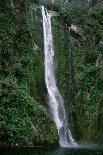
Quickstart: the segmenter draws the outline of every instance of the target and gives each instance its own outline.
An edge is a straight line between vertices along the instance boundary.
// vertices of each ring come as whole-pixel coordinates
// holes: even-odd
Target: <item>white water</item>
[[[67,119],[66,114],[64,107],[64,103],[62,98],[57,87],[55,75],[54,68],[54,53],[53,44],[52,33],[51,18],[51,14],[49,14],[47,10],[42,5],[42,12],[43,22],[44,40],[44,52],[45,58],[44,62],[45,66],[45,80],[48,93],[49,99],[49,106],[50,112],[56,124],[58,130],[59,138],[59,142],[62,147],[66,147],[75,146],[76,144],[73,139],[70,131],[68,127]]]
[[[52,0],[52,3],[54,3],[54,0]]]

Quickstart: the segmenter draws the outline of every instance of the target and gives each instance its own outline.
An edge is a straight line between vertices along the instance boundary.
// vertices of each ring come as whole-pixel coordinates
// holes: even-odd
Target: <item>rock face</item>
[[[0,140],[20,145],[28,145],[32,143],[35,145],[39,144],[44,145],[54,145],[58,143],[58,137],[56,128],[51,118],[47,112],[48,107],[46,103],[47,99],[47,91],[45,87],[44,76],[44,70],[43,39],[42,26],[41,7],[37,6],[46,3],[50,1],[41,1],[35,0],[35,4],[30,2],[34,2],[34,0],[28,0],[27,6],[25,7],[26,1],[22,0],[19,1],[15,0],[0,0],[0,23],[1,21],[0,30],[0,91],[5,94],[1,97],[1,92],[0,95],[0,115],[0,121],[3,120],[0,124],[0,131],[3,130],[0,134]],[[57,5],[52,7],[50,2],[50,8],[57,10],[59,15],[52,17],[53,35],[55,54],[55,70],[58,83],[58,87],[65,102],[66,111],[68,115],[68,119],[70,123],[70,127],[77,140],[96,143],[98,138],[102,134],[103,128],[103,47],[103,42],[102,15],[103,9],[102,4],[102,0],[98,0],[98,5],[89,9],[89,7],[83,7],[79,5],[67,5],[67,0],[65,5]],[[87,5],[91,5],[91,1],[88,1]],[[31,3],[30,10],[28,3]],[[93,5],[97,2],[93,0]],[[103,143],[102,138],[99,143]],[[55,2],[59,4],[59,0]],[[76,2],[72,1],[70,2],[74,3]],[[36,102],[33,102],[35,98]]]
[[[71,36],[77,39],[81,36],[80,35],[78,31],[78,29],[75,25],[71,25],[71,27],[69,27],[69,31]]]
[[[102,54],[102,24],[101,20],[102,8],[96,6],[92,8],[86,7],[86,0],[85,3],[85,8],[80,5],[67,5],[59,6],[58,12],[58,16],[52,18],[53,35],[55,54],[55,70],[59,89],[62,96],[65,102],[65,105],[69,120],[73,135],[75,135],[78,141],[84,141],[92,143],[96,143],[98,138],[98,134],[103,128],[100,122],[102,122],[103,115],[101,114],[103,109],[102,108],[102,103],[99,99],[99,97],[102,101],[102,88],[99,84],[99,81],[102,86],[102,79],[101,81],[102,73],[102,63],[103,65],[102,59],[103,55]],[[42,34],[42,28],[40,28],[42,26],[41,21],[42,21],[40,11],[37,16],[40,18],[36,21],[34,17],[35,22],[40,22],[35,26],[39,28],[33,28],[36,36],[38,30],[40,35],[36,37],[36,43],[40,48],[42,53],[43,44],[40,45],[40,41]],[[50,7],[55,10],[55,7],[51,7],[51,3]],[[95,124],[95,119],[97,121]],[[58,7],[58,5],[55,6]],[[101,74],[98,73],[101,72]]]

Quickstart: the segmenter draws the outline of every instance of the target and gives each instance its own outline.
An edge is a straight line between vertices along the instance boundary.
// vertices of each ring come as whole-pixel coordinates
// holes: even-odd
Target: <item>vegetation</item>
[[[85,8],[81,6],[69,5],[71,6],[62,7],[60,11],[60,16],[64,22],[66,24],[70,27],[71,25],[75,25],[77,28],[77,30],[73,32],[74,31],[70,30],[69,39],[69,47],[71,50],[71,59],[72,63],[71,67],[72,67],[71,71],[72,79],[71,77],[72,86],[71,88],[73,97],[72,99],[72,107],[71,111],[74,122],[74,127],[75,133],[77,137],[80,141],[89,142],[97,142],[99,138],[100,139],[99,135],[102,134],[103,128],[103,123],[101,122],[101,118],[103,118],[102,110],[103,94],[103,90],[102,86],[103,80],[103,50],[102,46],[103,40],[103,19],[102,15],[103,13],[103,9],[102,4],[89,8]],[[68,99],[68,103],[71,102]],[[63,71],[61,75],[64,73]],[[74,101],[73,99],[74,97],[75,99]]]
[[[15,145],[53,145],[58,143],[58,137],[55,125],[47,111],[46,99],[47,91],[45,87],[43,59],[43,41],[41,9],[37,6],[44,3],[48,9],[52,9],[58,13],[58,16],[52,18],[53,35],[55,54],[55,68],[58,86],[65,102],[65,105],[71,130],[78,141],[94,143],[103,143],[102,137],[103,133],[103,55],[103,5],[102,1],[97,2],[93,0],[92,7],[79,5],[73,3],[65,5],[51,5],[49,2],[33,0],[27,1],[27,6],[25,0],[21,0],[19,3],[15,0],[13,5],[10,0],[5,0],[0,2],[0,141]],[[76,31],[69,27],[76,25]]]
[[[58,138],[57,131],[54,123],[51,119],[44,106],[42,105],[43,101],[42,96],[39,96],[41,87],[42,89],[42,83],[43,79],[41,79],[42,75],[41,64],[39,68],[40,54],[37,53],[36,48],[33,52],[32,47],[32,39],[31,34],[26,22],[25,13],[25,4],[22,9],[22,14],[20,14],[21,10],[21,6],[17,6],[19,7],[14,10],[8,5],[10,1],[6,4],[4,1],[0,3],[6,8],[4,10],[0,9],[0,48],[0,141],[5,142],[11,145],[35,145],[51,145],[57,144]]]

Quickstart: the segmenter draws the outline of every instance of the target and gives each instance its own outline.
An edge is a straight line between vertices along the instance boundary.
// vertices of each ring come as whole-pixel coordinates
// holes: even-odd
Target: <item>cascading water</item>
[[[68,127],[68,124],[66,114],[64,107],[63,99],[62,98],[57,87],[55,75],[54,70],[54,62],[53,64],[54,59],[54,55],[53,42],[52,35],[51,18],[51,14],[49,14],[47,10],[42,5],[42,12],[43,22],[44,40],[44,49],[45,61],[44,59],[45,67],[45,80],[48,93],[49,97],[49,104],[50,112],[56,124],[58,130],[59,138],[59,142],[62,147],[64,147],[75,146],[76,144],[73,139],[70,131]]]

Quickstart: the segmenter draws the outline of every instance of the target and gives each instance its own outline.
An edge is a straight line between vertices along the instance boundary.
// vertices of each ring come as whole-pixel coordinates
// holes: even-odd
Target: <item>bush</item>
[[[18,86],[17,81],[11,78],[7,78],[5,79],[0,81],[0,132],[0,140],[12,144],[18,143],[19,145],[22,144],[28,144],[33,142],[31,141],[35,141],[37,143],[42,142],[40,143],[48,142],[49,144],[57,141],[57,137],[56,130],[54,124],[44,108],[38,104],[37,103],[33,98],[29,96],[26,90],[27,89],[22,86]]]

